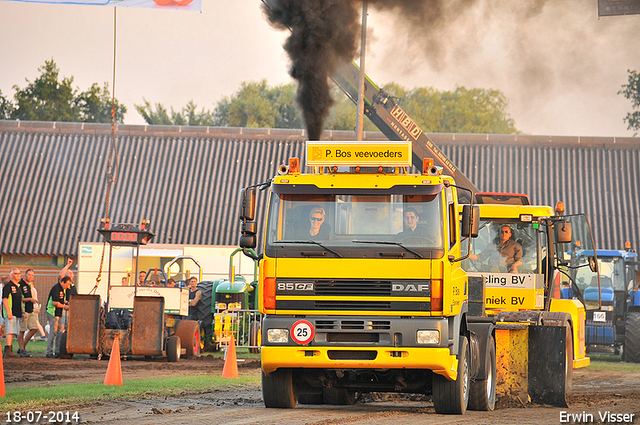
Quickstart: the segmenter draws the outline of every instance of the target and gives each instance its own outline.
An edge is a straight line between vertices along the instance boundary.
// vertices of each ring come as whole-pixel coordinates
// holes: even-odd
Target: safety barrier
[[[214,318],[214,329],[216,340],[224,350],[230,343],[232,334],[237,347],[249,348],[251,352],[256,352],[259,350],[261,341],[260,332],[261,326],[261,317],[259,311],[255,310],[232,309],[215,313]]]

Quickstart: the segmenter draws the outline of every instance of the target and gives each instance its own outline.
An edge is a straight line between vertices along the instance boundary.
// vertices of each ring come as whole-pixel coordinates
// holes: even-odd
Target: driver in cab
[[[409,207],[404,211],[403,218],[403,231],[398,234],[397,237],[399,239],[404,239],[412,237],[421,237],[421,232],[418,227],[419,220],[419,216],[417,211],[414,207]]]
[[[518,267],[522,266],[522,248],[520,244],[514,240],[513,229],[508,225],[504,225],[500,227],[500,232],[494,243],[489,244],[478,254],[469,254],[470,259],[476,261],[478,260],[483,262],[488,260],[489,266],[497,267],[501,273],[505,267],[508,273],[518,273]]]
[[[309,227],[307,232],[303,232],[302,238],[306,240],[311,239],[316,240],[329,239],[329,234],[330,232],[328,224],[325,224],[325,218],[326,216],[324,208],[316,206],[311,209],[309,216]]]

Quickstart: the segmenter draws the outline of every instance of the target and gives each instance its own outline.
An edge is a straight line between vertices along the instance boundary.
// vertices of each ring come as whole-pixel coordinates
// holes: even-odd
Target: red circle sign
[[[315,333],[314,328],[310,322],[305,320],[299,320],[293,324],[291,330],[291,334],[293,341],[297,343],[302,345],[307,344],[313,339]]]

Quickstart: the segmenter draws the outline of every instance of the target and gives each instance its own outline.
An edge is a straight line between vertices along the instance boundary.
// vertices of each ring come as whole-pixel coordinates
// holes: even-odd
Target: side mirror
[[[245,221],[253,221],[255,217],[256,201],[256,197],[255,188],[245,188],[241,190],[241,203],[240,220]]]
[[[478,236],[479,228],[479,207],[475,206],[468,205],[464,205],[462,213],[462,220],[461,233],[462,237],[468,237],[475,238]]]
[[[242,248],[256,248],[257,244],[257,238],[255,234],[251,235],[244,235],[244,234],[240,236],[239,246]]]
[[[556,239],[557,243],[572,243],[572,238],[571,223],[566,221],[559,221],[555,226]]]

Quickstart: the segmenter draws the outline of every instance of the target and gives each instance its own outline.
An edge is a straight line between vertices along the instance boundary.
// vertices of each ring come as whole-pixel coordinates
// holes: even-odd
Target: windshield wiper
[[[328,251],[340,258],[343,258],[343,255],[332,249],[327,247],[324,245],[316,241],[312,240],[301,241],[297,241],[279,240],[281,241],[277,241],[274,243],[301,244],[314,244],[319,246],[327,251]]]
[[[399,242],[381,241],[376,241],[356,240],[351,241],[354,243],[372,244],[393,245],[398,246],[413,254],[421,259],[424,259],[424,256],[420,254],[420,253],[409,248]]]

